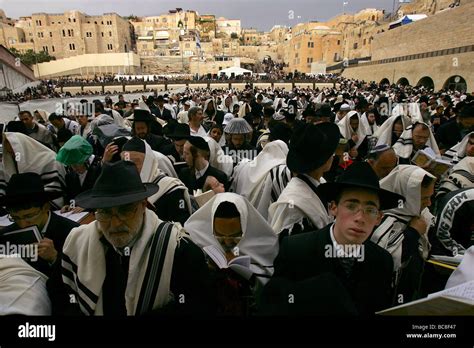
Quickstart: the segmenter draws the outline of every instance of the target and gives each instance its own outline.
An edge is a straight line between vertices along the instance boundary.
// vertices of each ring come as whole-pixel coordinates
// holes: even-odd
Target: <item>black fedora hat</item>
[[[39,174],[28,172],[29,173],[13,174],[8,183],[4,196],[0,197],[0,205],[8,207],[9,206],[28,201],[36,201],[47,202],[53,200],[62,196],[62,192],[58,191],[44,191],[44,184]]]
[[[93,188],[80,194],[76,198],[76,204],[86,209],[107,208],[138,202],[154,194],[158,191],[158,186],[151,183],[142,183],[140,176],[134,163],[129,161],[121,161],[104,164],[101,173],[93,187]]]
[[[191,137],[190,132],[190,128],[188,124],[180,123],[176,123],[178,124],[175,124],[171,132],[172,133],[167,134],[167,137],[174,140],[178,140],[187,139]]]
[[[301,173],[306,173],[322,166],[334,153],[339,143],[340,134],[339,127],[332,123],[325,122],[316,125],[310,124],[306,124],[296,129],[293,134],[290,141],[289,150],[287,157],[287,166],[292,172]]]
[[[375,192],[378,194],[380,202],[380,209],[385,210],[394,208],[398,206],[400,201],[405,201],[404,197],[396,193],[386,190],[380,188],[379,179],[378,177],[370,165],[366,162],[356,162],[350,166],[342,175],[337,178],[335,182],[325,183],[318,186],[317,191],[326,202],[330,202],[336,198],[343,188],[360,188],[370,190]]]
[[[132,119],[128,119],[134,122],[138,121],[141,122],[151,122],[156,121],[156,119],[149,111],[141,109],[135,109],[133,114],[133,118]]]
[[[314,116],[321,117],[327,117],[331,118],[335,116],[331,110],[331,106],[329,104],[325,103],[326,104],[322,104],[320,108],[316,110],[316,115]]]

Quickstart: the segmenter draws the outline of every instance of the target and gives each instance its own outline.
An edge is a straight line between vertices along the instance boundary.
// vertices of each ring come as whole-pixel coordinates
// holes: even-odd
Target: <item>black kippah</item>
[[[137,137],[132,137],[129,141],[124,144],[122,148],[122,151],[132,151],[137,152],[146,153],[145,142],[139,138]]]
[[[188,140],[192,145],[201,150],[203,150],[209,152],[210,152],[210,149],[208,144],[205,139],[199,136],[192,136],[188,138]]]

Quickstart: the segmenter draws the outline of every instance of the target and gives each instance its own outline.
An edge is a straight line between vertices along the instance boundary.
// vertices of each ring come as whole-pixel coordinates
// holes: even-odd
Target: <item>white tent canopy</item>
[[[218,73],[219,77],[221,74],[226,74],[226,76],[231,77],[233,73],[235,77],[236,76],[247,74],[252,75],[252,71],[238,67],[231,67],[219,71]]]

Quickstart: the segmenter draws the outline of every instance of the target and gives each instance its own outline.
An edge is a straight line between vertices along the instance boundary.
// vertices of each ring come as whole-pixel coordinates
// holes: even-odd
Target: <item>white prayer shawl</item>
[[[269,278],[273,273],[273,262],[278,253],[278,239],[269,225],[258,212],[246,199],[239,195],[234,193],[220,193],[215,196],[193,214],[186,222],[184,226],[186,231],[189,233],[191,240],[201,248],[212,245],[216,246],[223,253],[225,253],[221,245],[214,236],[214,215],[219,205],[224,202],[230,202],[234,204],[239,212],[242,231],[242,238],[237,245],[239,251],[239,255],[246,255],[251,257],[251,264],[250,268],[256,275],[261,274]],[[265,282],[263,278],[258,278],[261,282]]]
[[[434,179],[435,177],[420,167],[412,165],[398,165],[391,173],[380,181],[381,188],[401,195],[407,199],[401,208],[396,208],[385,211],[384,221],[379,225],[372,235],[371,240],[391,253],[394,261],[394,270],[398,271],[404,266],[401,261],[402,255],[402,245],[404,238],[403,232],[406,228],[412,218],[418,216],[423,218],[427,224],[427,231],[433,223],[434,217],[427,208],[420,212],[421,202],[421,183],[426,175]],[[426,231],[419,239],[419,253],[425,260],[428,256],[430,245]]]
[[[412,123],[422,123],[424,122],[418,103],[415,103],[401,104],[400,103],[395,105],[392,111],[392,116],[399,116],[401,115],[407,118]]]
[[[108,108],[104,108],[105,111],[113,113],[112,114],[112,116],[114,120],[114,123],[118,125],[120,127],[125,127],[125,123],[124,119],[120,114],[120,113],[115,110]]]
[[[239,118],[243,118],[247,115],[247,111],[246,110],[248,105],[249,111],[250,113],[252,109],[249,103],[244,103],[240,106],[239,110],[238,115]]]
[[[474,132],[471,132],[465,136],[464,137],[460,142],[452,147],[448,150],[447,150],[443,156],[445,159],[449,160],[453,163],[457,163],[463,159],[466,155],[466,151],[467,145],[469,141],[469,138]]]
[[[203,110],[204,119],[207,120],[213,121],[217,113],[217,108],[215,100],[212,98],[210,98],[205,101],[205,102]],[[209,116],[207,112],[206,113],[209,103],[211,103],[212,102],[214,106],[214,110],[213,114]]]
[[[40,116],[44,123],[44,124],[48,124],[49,122],[49,117],[50,113],[45,110],[39,109],[38,109],[34,111],[37,112]]]
[[[226,155],[225,153],[219,145],[213,138],[207,136],[203,138],[207,141],[209,146],[210,150],[209,162],[211,166],[225,173],[229,179],[232,175],[233,169],[233,160],[232,156]]]
[[[3,150],[4,148],[2,169],[0,172],[0,194],[4,196],[6,186],[13,174],[32,172],[40,175],[44,184],[45,191],[57,191],[64,192],[66,171],[63,165],[56,161],[56,153],[42,144],[28,136],[20,133],[12,132],[5,132],[4,136],[10,143],[15,154],[14,157],[5,150],[5,140],[3,143]],[[54,201],[57,204],[62,204],[63,199],[61,198]],[[18,168],[16,172],[15,163],[16,161]]]
[[[18,255],[9,255],[5,257],[0,254],[0,315],[26,315],[31,316],[42,315],[47,316],[51,315],[51,304],[46,287],[47,277],[42,273],[33,268]]]
[[[153,151],[149,145],[145,141],[145,159],[140,174],[143,183],[154,183],[158,185],[159,189],[155,194],[147,198],[148,202],[154,205],[158,199],[159,199],[165,194],[170,193],[176,190],[183,190],[184,196],[189,213],[192,213],[192,207],[188,190],[184,184],[177,177],[166,176],[160,168],[160,163],[164,163],[162,156],[169,162],[169,159],[163,154]]]
[[[393,126],[395,122],[399,117],[400,116],[391,116],[380,126],[374,134],[375,135],[373,136],[377,138],[377,142],[376,145],[381,145],[385,144],[391,146],[392,144],[392,138]],[[411,124],[405,117],[401,117],[402,122],[403,126],[403,129],[405,129]]]
[[[465,253],[462,261],[456,269],[451,275],[448,280],[445,288],[448,289],[465,283],[474,280],[474,246],[471,246]]]
[[[234,168],[234,172],[231,191],[241,195],[249,200],[249,201],[262,215],[266,219],[271,197],[271,191],[267,191],[264,196],[265,184],[273,168],[286,163],[286,159],[288,152],[288,146],[281,139],[267,144],[253,161],[243,161]]]
[[[91,129],[91,124],[89,121],[84,128],[84,129],[81,136],[81,126],[79,125],[76,129],[75,135],[79,135],[86,139],[89,135],[91,135],[92,130]]]
[[[412,126],[407,127],[393,146],[394,151],[399,157],[404,158],[410,158],[412,154],[413,150],[413,141],[412,134],[413,124]],[[437,143],[433,134],[430,127],[424,123],[428,127],[430,135],[426,145],[432,149],[438,157],[441,157],[440,151],[438,147]]]
[[[437,195],[440,194],[445,194],[454,191],[466,188],[470,188],[474,187],[474,157],[465,157],[451,169],[449,175],[443,178],[438,189]]]
[[[311,222],[315,229],[320,229],[326,226],[334,220],[330,217],[326,208],[313,190],[302,180],[297,177],[293,177],[280,195],[277,201],[270,205],[268,213],[268,220],[274,232],[278,234],[287,228],[291,235],[294,224],[300,224],[303,228],[303,219],[306,218]],[[326,181],[321,177],[320,184]]]
[[[78,301],[81,311],[86,315],[103,315],[103,296],[102,289],[106,274],[105,248],[100,240],[103,235],[99,228],[99,222],[95,221],[87,225],[83,225],[72,230],[65,241],[63,252],[62,268],[74,277],[72,279],[63,271],[62,281],[79,297]],[[129,268],[125,297],[127,315],[136,315],[140,292],[141,292],[150,254],[151,239],[162,221],[150,210],[146,209],[141,234],[131,249]],[[168,244],[164,249],[166,253],[156,296],[152,301],[154,310],[160,308],[173,300],[173,295],[170,290],[171,277],[175,250],[185,233],[180,224],[174,223],[172,229]]]
[[[357,111],[350,111],[342,120],[337,123],[341,134],[345,139],[350,140],[353,134],[356,133],[358,137],[358,140],[356,144],[357,149],[364,140],[367,135],[365,131],[365,128],[362,123],[359,115]],[[350,120],[354,115],[357,116],[358,122],[359,120],[359,125],[356,132],[353,130],[350,124]]]
[[[378,125],[374,122],[373,126],[369,124],[366,113],[363,113],[360,119],[365,129],[365,134],[371,136],[373,136],[376,131],[377,131],[378,127]]]

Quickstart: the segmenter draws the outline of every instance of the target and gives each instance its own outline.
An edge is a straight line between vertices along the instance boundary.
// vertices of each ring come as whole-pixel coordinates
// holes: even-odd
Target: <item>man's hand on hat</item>
[[[104,154],[102,159],[102,163],[110,162],[115,154],[119,152],[119,147],[112,142],[108,144],[107,143],[106,149],[105,147]]]
[[[427,224],[425,220],[421,217],[416,216],[412,218],[409,224],[409,226],[415,229],[420,235],[420,236],[426,234],[428,225]]]
[[[49,262],[50,263],[54,263],[56,259],[58,254],[54,246],[54,244],[52,240],[48,238],[44,238],[37,244],[38,246],[38,256],[43,259]]]

